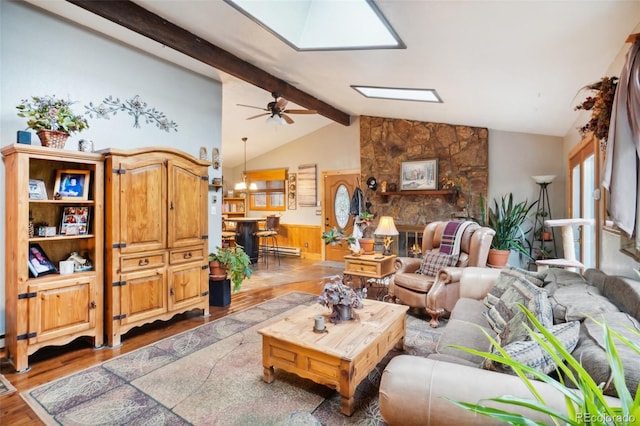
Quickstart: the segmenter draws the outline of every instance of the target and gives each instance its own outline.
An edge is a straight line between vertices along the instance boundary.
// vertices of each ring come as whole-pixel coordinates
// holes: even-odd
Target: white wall
[[[514,194],[514,201],[522,201],[526,199],[530,202],[538,200],[540,188],[530,176],[541,175],[553,175],[557,176],[548,187],[549,201],[553,218],[565,218],[566,169],[565,164],[567,160],[560,155],[563,142],[562,138],[549,136],[527,134],[490,130],[489,139],[489,199],[498,198],[510,192]]]
[[[178,131],[168,133],[142,121],[140,128],[133,128],[133,119],[124,112],[120,112],[109,120],[89,119],[90,129],[71,136],[64,149],[77,150],[79,139],[93,139],[96,150],[112,147],[129,148],[148,146],[168,146],[183,150],[197,157],[201,145],[211,154],[212,147],[221,147],[221,83],[168,63],[24,3],[14,1],[2,0],[0,12],[0,43],[1,48],[0,71],[2,78],[0,85],[0,145],[4,146],[16,142],[16,130],[25,130],[26,120],[17,116],[15,107],[23,99],[35,95],[52,95],[77,101],[73,108],[76,113],[84,112],[89,102],[96,104],[109,95],[125,100],[136,95],[179,125]],[[0,165],[0,235],[5,236],[5,171],[3,161]],[[12,284],[4,279],[4,263],[0,263],[0,336],[5,332],[4,286]],[[220,221],[211,219],[209,237],[210,246],[220,239]],[[0,247],[0,258],[5,259],[5,247],[3,243]],[[39,144],[38,138],[33,134],[32,143]],[[214,170],[210,168],[209,176],[214,177]]]

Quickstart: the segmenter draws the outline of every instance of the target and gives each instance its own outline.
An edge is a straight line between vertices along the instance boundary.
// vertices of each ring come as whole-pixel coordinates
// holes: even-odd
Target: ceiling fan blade
[[[249,117],[245,120],[249,120],[254,119],[260,117],[267,116],[265,115],[270,115],[270,113],[262,113],[264,114],[260,114],[253,116]]]
[[[317,111],[315,110],[295,109],[291,109],[287,110],[284,110],[283,113],[294,114],[317,114]]]
[[[294,122],[294,120],[287,115],[285,114],[281,114],[281,116],[287,123],[288,124],[293,124]]]
[[[281,111],[283,111],[288,103],[288,102],[285,98],[281,97],[279,97],[276,101],[276,108],[280,110]]]
[[[268,110],[262,107],[258,107],[254,106],[241,104],[237,104],[237,106],[247,107],[250,108],[259,109],[264,111],[268,111]]]

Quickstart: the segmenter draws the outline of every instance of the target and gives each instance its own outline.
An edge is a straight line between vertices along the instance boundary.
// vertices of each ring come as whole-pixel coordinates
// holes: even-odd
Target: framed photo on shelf
[[[57,199],[68,200],[87,200],[90,186],[90,171],[86,170],[57,170],[54,192]]]
[[[29,179],[29,200],[47,200],[48,198],[44,181],[37,179]]]
[[[421,190],[436,190],[438,187],[438,158],[418,161],[402,162],[401,165],[400,188],[401,191]]]
[[[30,245],[28,257],[28,262],[29,270],[32,276],[36,278],[47,274],[56,273],[57,271],[55,266],[47,256],[42,248],[39,244],[34,243]]]
[[[81,235],[88,235],[88,230],[90,209],[89,207],[73,206],[63,208],[60,230],[60,235],[70,236]]]

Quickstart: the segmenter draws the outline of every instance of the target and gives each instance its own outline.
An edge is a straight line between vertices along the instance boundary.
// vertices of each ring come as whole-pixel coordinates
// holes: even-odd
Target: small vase
[[[340,305],[333,305],[333,313],[332,318],[336,318],[336,322],[344,321],[352,320],[352,311],[349,305],[338,304]]]

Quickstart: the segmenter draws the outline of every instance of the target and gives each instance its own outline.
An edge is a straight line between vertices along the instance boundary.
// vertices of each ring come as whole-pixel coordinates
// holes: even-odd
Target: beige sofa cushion
[[[484,357],[472,355],[461,350],[450,347],[450,345],[458,345],[478,350],[485,351],[489,350],[490,346],[490,342],[484,332],[488,333],[495,339],[496,333],[492,331],[487,322],[484,314],[487,309],[481,301],[468,298],[461,298],[457,302],[451,316],[438,341],[436,349],[436,354],[430,355],[429,358],[435,358],[451,362],[478,367],[480,367]]]
[[[579,342],[572,354],[582,365],[597,384],[604,383],[603,392],[607,395],[618,396],[611,379],[611,371],[606,356],[603,331],[602,327],[588,318],[582,322]],[[626,337],[637,345],[640,345],[640,335],[632,331],[640,332],[640,326],[636,320],[626,313],[620,312],[607,312],[598,316],[597,321],[603,321],[613,330]],[[638,354],[614,337],[614,343],[623,366],[626,384],[633,397],[640,382],[640,370],[638,366]]]
[[[602,296],[598,288],[594,286],[583,284],[573,284],[567,286],[559,287],[549,299],[552,307],[554,322],[558,323],[577,320],[581,321],[589,316],[593,317],[602,313],[619,311],[620,310],[610,301],[606,297]]]

